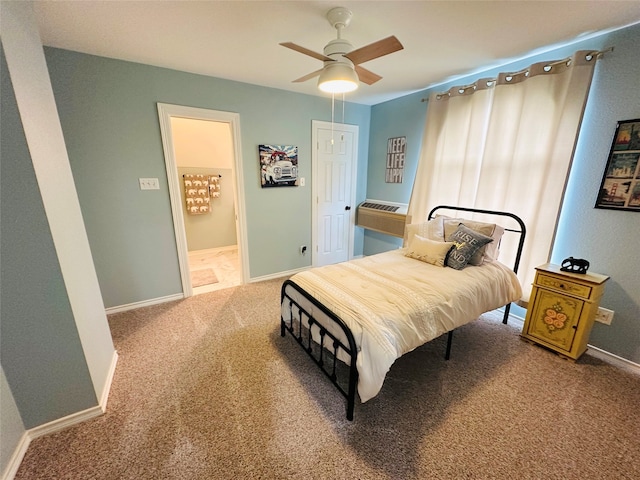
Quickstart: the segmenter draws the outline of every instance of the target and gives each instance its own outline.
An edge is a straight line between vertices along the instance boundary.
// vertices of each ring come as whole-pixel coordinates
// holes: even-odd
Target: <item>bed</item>
[[[443,205],[433,208],[424,224],[407,226],[407,247],[336,264],[313,268],[296,274],[284,282],[281,289],[281,337],[288,331],[347,400],[347,419],[353,420],[356,393],[364,403],[376,395],[382,387],[386,374],[397,358],[444,334],[448,334],[445,358],[449,360],[454,329],[478,318],[481,314],[504,306],[503,323],[507,323],[510,304],[521,297],[522,291],[516,275],[526,233],[525,224],[513,213]],[[507,234],[515,236],[513,258],[509,267],[497,260],[503,236]],[[481,222],[474,219],[484,215],[509,225]],[[462,256],[462,266],[456,264],[457,256]]]

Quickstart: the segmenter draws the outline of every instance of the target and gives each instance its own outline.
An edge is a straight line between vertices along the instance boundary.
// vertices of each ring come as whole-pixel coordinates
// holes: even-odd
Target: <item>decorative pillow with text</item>
[[[446,261],[446,265],[455,269],[460,270],[464,269],[478,249],[493,241],[491,237],[484,235],[469,228],[461,223],[456,230],[447,238],[447,242],[453,242],[454,246],[449,255]]]
[[[462,223],[472,230],[492,238],[494,242],[491,242],[478,249],[468,263],[471,265],[479,265],[486,261],[494,261],[498,259],[500,242],[504,232],[504,228],[494,223],[488,223],[460,218],[454,218],[444,217],[444,239],[448,238],[457,228]]]

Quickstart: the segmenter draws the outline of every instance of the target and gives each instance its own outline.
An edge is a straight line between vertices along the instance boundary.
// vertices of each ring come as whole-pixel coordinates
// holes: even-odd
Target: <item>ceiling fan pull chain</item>
[[[334,143],[334,123],[335,97],[335,93],[332,93],[332,100],[331,107],[332,105],[331,114],[331,144],[333,147]]]

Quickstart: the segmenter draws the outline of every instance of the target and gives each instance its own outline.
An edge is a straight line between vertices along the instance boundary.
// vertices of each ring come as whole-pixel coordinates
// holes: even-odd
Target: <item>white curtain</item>
[[[535,64],[520,72],[500,74],[497,79],[482,79],[471,85],[455,87],[443,94],[431,94],[420,159],[408,211],[408,223],[422,223],[433,206],[444,204],[512,212],[522,218],[527,228],[527,236],[519,270],[519,277],[526,293],[530,289],[535,267],[548,261],[567,178],[598,52],[578,51],[569,59]],[[505,235],[501,249],[501,258],[513,258],[517,245]]]

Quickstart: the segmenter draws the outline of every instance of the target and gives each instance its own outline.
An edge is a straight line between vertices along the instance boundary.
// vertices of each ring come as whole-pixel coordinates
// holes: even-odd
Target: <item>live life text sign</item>
[[[402,183],[404,170],[406,147],[406,137],[395,137],[388,139],[385,181],[387,183]]]

